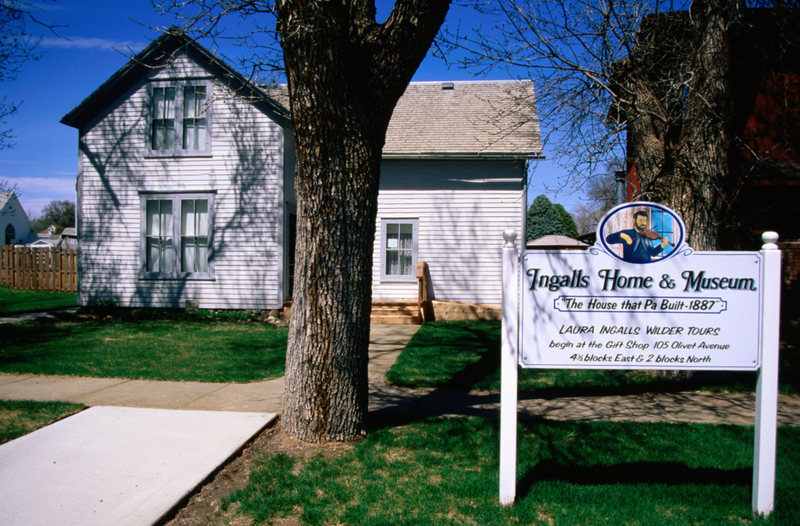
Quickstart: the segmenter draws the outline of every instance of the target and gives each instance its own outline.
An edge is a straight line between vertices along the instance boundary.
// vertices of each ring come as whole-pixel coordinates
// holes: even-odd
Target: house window
[[[208,272],[208,230],[209,224],[207,199],[182,199],[181,204],[181,271],[190,273],[197,272]]]
[[[5,230],[5,245],[12,245],[14,244],[15,234],[15,230],[13,224],[8,224]]]
[[[205,149],[207,126],[206,111],[207,103],[205,86],[184,86],[183,111],[183,150],[198,150]]]
[[[416,277],[416,272],[418,237],[418,219],[383,219],[381,223],[381,281],[414,281]]]
[[[172,200],[161,200],[155,199],[146,201],[146,218],[145,241],[146,246],[145,263],[145,271],[149,273],[170,273],[174,270],[175,258]]]
[[[148,142],[151,156],[191,156],[211,154],[211,136],[210,132],[211,114],[211,83],[207,81],[196,81],[166,82],[154,82],[149,85],[150,100],[149,131]]]
[[[147,279],[213,279],[213,267],[211,251],[212,242],[214,193],[185,193],[183,194],[142,194],[141,199],[141,247],[140,251],[141,265],[140,277]]]
[[[154,87],[152,101],[152,129],[151,146],[154,151],[173,151],[175,143],[175,129],[174,125],[175,119],[175,87]]]

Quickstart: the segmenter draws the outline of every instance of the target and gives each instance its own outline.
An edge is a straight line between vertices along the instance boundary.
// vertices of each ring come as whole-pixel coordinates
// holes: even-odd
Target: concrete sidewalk
[[[0,374],[0,399],[16,400],[63,401],[80,403],[90,406],[106,406],[193,410],[279,413],[283,394],[284,378],[246,384],[228,383],[176,382],[34,375],[28,374]],[[377,389],[384,384],[383,377],[407,343],[419,327],[412,325],[373,325],[370,335],[370,358],[368,370],[370,384]],[[413,396],[413,391],[407,390],[409,396]]]
[[[16,323],[38,319],[61,319],[61,318],[74,316],[78,312],[78,307],[71,307],[73,308],[59,309],[55,309],[46,311],[30,312],[26,312],[18,314],[0,315],[0,324]]]
[[[68,418],[0,446],[0,524],[7,526],[58,525],[62,526],[151,525],[156,523],[193,491],[219,466],[224,464],[276,417],[272,414],[262,413],[186,411],[108,407],[92,407]]]
[[[280,414],[283,391],[283,379],[243,384],[150,381],[136,380],[0,374],[0,399],[20,400],[67,401],[82,403],[89,406],[106,406],[185,410],[269,413]],[[720,394],[697,392],[676,393],[646,393],[624,396],[568,397],[542,397],[532,393],[520,393],[518,407],[520,418],[544,418],[558,420],[664,421],[721,424],[754,425],[755,395],[746,393]],[[499,415],[499,393],[451,391],[442,389],[407,389],[386,385],[383,377],[418,327],[411,325],[373,325],[370,337],[370,358],[368,371],[370,386],[370,413],[378,416],[392,414],[408,417],[444,415],[468,415],[495,418]],[[800,397],[781,395],[779,399],[779,425],[800,426]]]

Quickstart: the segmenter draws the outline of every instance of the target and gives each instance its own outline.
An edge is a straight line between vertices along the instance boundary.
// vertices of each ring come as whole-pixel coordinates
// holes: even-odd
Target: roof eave
[[[158,58],[156,54],[161,48],[177,50],[181,47],[201,55],[209,66],[220,68],[235,81],[239,83],[259,98],[261,103],[265,103],[281,126],[285,126],[285,120],[289,118],[288,111],[273,100],[240,73],[178,30],[170,30],[152,42],[123,66],[85,99],[63,117],[60,122],[68,126],[79,129],[88,122],[121,93],[121,88],[143,75],[156,64]]]
[[[412,160],[421,159],[460,160],[474,160],[478,159],[487,160],[541,160],[546,159],[542,153],[532,152],[509,153],[487,152],[459,153],[417,152],[419,153],[401,153],[385,152],[381,155],[383,159],[400,160],[405,159]]]

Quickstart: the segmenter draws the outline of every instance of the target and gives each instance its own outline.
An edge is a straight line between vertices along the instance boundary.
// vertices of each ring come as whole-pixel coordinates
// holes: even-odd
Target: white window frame
[[[213,103],[213,83],[207,79],[186,79],[184,80],[154,81],[148,82],[147,117],[146,139],[147,147],[147,157],[171,157],[212,156]],[[194,149],[183,149],[184,105],[184,90],[188,87],[204,87],[206,92],[205,103],[206,137],[202,147]],[[174,145],[168,149],[153,149],[153,128],[155,100],[155,89],[171,88],[175,89],[173,126],[174,136]]]
[[[416,282],[416,270],[418,258],[419,222],[419,218],[381,218],[380,248],[380,278],[381,282]],[[408,224],[412,225],[412,237],[412,254],[411,271],[410,275],[400,275],[388,274],[386,269],[387,261],[387,225],[392,224],[404,225]]]
[[[215,205],[215,191],[193,191],[166,193],[141,191],[140,196],[140,232],[139,261],[139,279],[146,279],[210,280],[214,280],[214,257],[213,248]],[[181,202],[190,200],[207,200],[208,211],[207,244],[206,248],[207,258],[207,270],[203,272],[181,272],[182,257],[181,228]],[[171,236],[174,255],[173,268],[157,272],[147,271],[147,201],[172,201],[172,231]]]

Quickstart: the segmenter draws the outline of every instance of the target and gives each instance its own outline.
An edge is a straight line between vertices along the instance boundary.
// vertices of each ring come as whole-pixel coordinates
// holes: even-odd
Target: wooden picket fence
[[[14,246],[0,246],[0,285],[16,289],[68,292],[77,293],[77,249],[63,249],[54,247],[46,248],[37,248]]]

